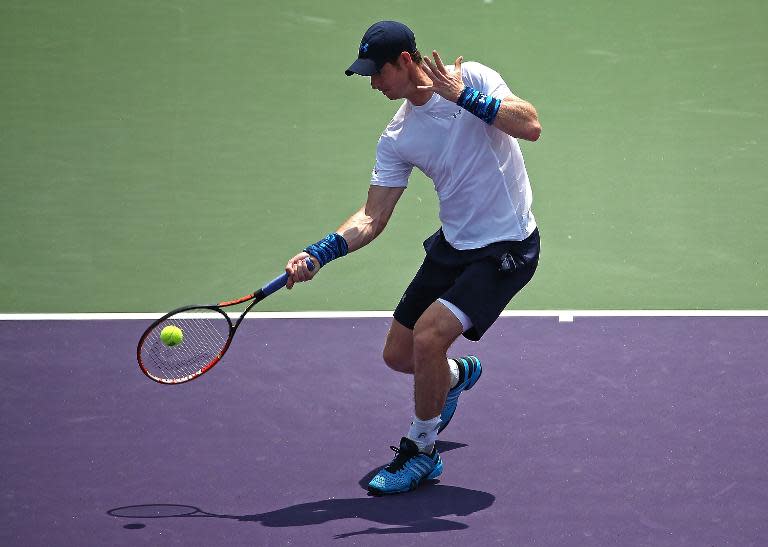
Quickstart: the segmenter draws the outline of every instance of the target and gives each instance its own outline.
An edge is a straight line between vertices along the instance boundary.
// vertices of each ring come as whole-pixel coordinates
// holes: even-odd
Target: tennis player
[[[327,262],[367,245],[384,230],[415,166],[432,179],[439,198],[440,228],[424,242],[426,256],[396,308],[383,352],[383,359],[392,370],[414,375],[415,415],[406,436],[401,439],[395,458],[370,481],[369,490],[379,494],[406,492],[441,474],[444,466],[435,445],[437,436],[452,420],[460,394],[474,386],[483,371],[480,360],[474,356],[447,359],[448,349],[460,335],[477,342],[514,297],[533,277],[539,258],[539,233],[531,209],[532,193],[518,138],[536,142],[541,130],[536,110],[530,103],[514,95],[497,72],[477,62],[463,62],[460,56],[452,66],[445,66],[436,50],[431,60],[417,50],[414,34],[404,23],[383,20],[370,27],[363,36],[356,59],[345,73],[370,77],[371,87],[393,101],[405,99],[380,137],[366,203],[335,231],[290,259],[285,268],[289,276],[287,287],[312,279]],[[310,255],[317,266],[311,273],[303,260]]]

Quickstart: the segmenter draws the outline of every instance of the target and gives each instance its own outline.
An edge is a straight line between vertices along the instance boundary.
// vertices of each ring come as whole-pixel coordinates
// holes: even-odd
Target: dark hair
[[[417,49],[412,52],[409,52],[414,63],[418,65],[422,63],[423,59],[422,55]],[[395,65],[400,57],[400,53],[398,55],[385,62]]]

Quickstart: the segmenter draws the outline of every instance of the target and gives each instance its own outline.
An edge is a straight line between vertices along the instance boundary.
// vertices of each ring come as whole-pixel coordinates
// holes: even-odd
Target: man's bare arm
[[[391,216],[398,201],[405,189],[404,187],[387,187],[371,185],[368,192],[368,196],[364,205],[344,222],[335,232],[345,238],[348,248],[348,252],[356,251],[374,240],[385,228]],[[288,261],[285,270],[289,277],[286,287],[290,290],[296,282],[309,281],[319,270],[320,263],[316,258],[310,257],[315,264],[315,269],[310,272],[304,260],[311,255],[305,252],[301,252]]]
[[[406,188],[398,187],[393,188],[373,185],[369,189],[368,196],[365,204],[335,231],[347,241],[349,252],[357,250],[371,242],[384,230],[391,216],[398,201]]]
[[[493,122],[493,126],[513,137],[520,138],[531,141],[536,141],[539,137],[541,133],[541,127],[535,107],[530,103],[513,95],[504,98]]]

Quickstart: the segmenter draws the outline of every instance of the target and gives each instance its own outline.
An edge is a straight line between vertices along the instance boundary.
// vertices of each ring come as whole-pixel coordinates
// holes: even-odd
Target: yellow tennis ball
[[[167,346],[170,347],[176,346],[182,343],[183,339],[183,334],[182,330],[178,327],[173,325],[169,325],[162,329],[160,336],[161,341]]]

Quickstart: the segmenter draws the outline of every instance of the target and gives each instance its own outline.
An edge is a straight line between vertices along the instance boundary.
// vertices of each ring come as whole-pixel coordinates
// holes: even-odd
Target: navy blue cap
[[[394,61],[404,50],[410,53],[416,52],[415,36],[412,31],[404,24],[394,21],[380,21],[371,26],[364,35],[361,41],[357,60],[344,72],[348,76],[355,74],[370,76],[380,71],[385,63]]]

